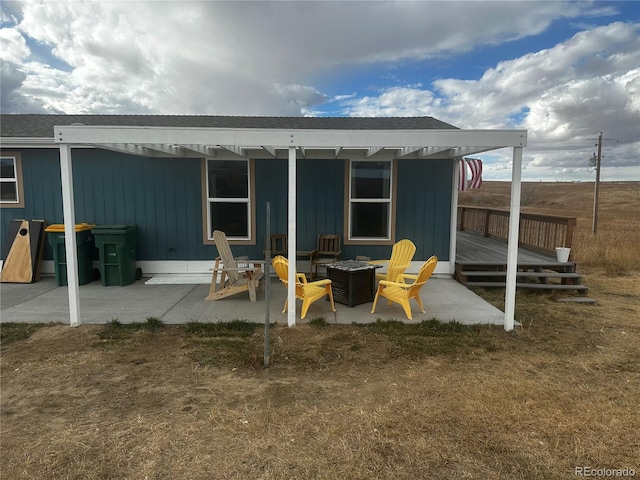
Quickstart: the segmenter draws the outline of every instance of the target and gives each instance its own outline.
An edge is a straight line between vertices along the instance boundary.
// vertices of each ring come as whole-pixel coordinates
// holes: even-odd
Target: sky
[[[1,111],[5,113],[245,115],[288,116],[431,116],[464,129],[527,129],[529,145],[524,149],[522,179],[526,181],[595,181],[592,166],[599,132],[603,132],[601,181],[640,180],[640,1],[319,1],[54,1],[3,1],[0,32],[1,78]],[[484,161],[484,180],[510,180],[512,151],[504,149],[473,156]]]

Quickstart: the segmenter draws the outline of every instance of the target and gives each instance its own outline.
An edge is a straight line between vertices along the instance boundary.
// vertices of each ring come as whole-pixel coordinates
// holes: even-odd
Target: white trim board
[[[211,283],[212,275],[210,274],[194,273],[190,273],[169,274],[165,273],[155,275],[145,282],[145,284],[149,285],[172,284],[170,285],[187,284],[197,285],[204,284],[208,285]]]
[[[215,262],[206,260],[204,261],[140,261],[136,262],[136,266],[142,270],[143,277],[149,277],[162,274],[206,274],[210,277]],[[55,266],[53,260],[43,260],[41,268],[41,273],[47,275],[51,275],[55,274]],[[434,274],[450,274],[450,262],[446,261],[439,261]],[[413,260],[406,273],[418,273],[420,267],[424,261],[420,260],[419,261]],[[297,261],[297,267],[298,271],[303,272],[309,271],[309,261]],[[93,268],[99,268],[99,262],[93,261]],[[378,272],[386,272],[386,265],[384,265]]]

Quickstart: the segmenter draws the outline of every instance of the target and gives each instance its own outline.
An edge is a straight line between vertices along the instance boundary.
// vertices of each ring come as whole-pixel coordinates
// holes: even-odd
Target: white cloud
[[[605,130],[618,139],[618,145],[626,145],[626,149],[616,148],[614,154],[618,166],[639,166],[640,160],[640,40],[638,24],[615,23],[576,34],[572,38],[549,49],[525,55],[514,60],[502,62],[490,69],[478,80],[445,79],[434,82],[433,90],[402,88],[398,87],[385,90],[377,97],[352,100],[344,104],[345,112],[353,116],[364,115],[380,116],[393,115],[431,115],[463,128],[527,128],[529,146],[526,150],[525,166],[530,165],[526,175],[538,174],[546,168],[553,175],[559,167],[582,169],[591,153],[593,141],[599,131]],[[640,168],[633,178],[640,179]],[[522,122],[513,122],[512,118],[521,118]]]
[[[394,62],[405,59],[416,59],[468,51],[478,45],[491,44],[540,33],[556,18],[578,16],[590,8],[588,3],[540,2],[528,5],[525,15],[520,2],[207,2],[26,1],[18,3],[22,19],[18,28],[24,36],[51,48],[52,53],[71,68],[71,75],[62,85],[67,91],[67,102],[52,102],[43,97],[38,100],[47,109],[53,104],[62,111],[92,113],[106,109],[126,113],[301,114],[317,103],[308,98],[308,90],[300,90],[301,98],[283,97],[276,85],[302,85],[312,88],[315,75],[341,75],[342,70],[374,62]],[[30,86],[40,85],[43,96],[49,80],[38,77],[29,79]],[[47,73],[40,69],[33,69],[39,76]]]
[[[2,4],[2,112],[131,113],[258,115],[302,115],[320,113],[324,107],[342,105],[344,114],[359,116],[430,115],[461,127],[486,128],[527,127],[530,145],[525,156],[527,174],[553,170],[563,153],[569,168],[577,168],[584,154],[590,154],[591,140],[600,130],[613,131],[620,139],[614,154],[621,165],[637,165],[640,150],[637,129],[640,107],[640,44],[637,25],[619,23],[589,28],[557,46],[488,66],[479,80],[442,79],[425,86],[398,76],[377,88],[379,93],[362,98],[362,91],[323,93],[320,79],[348,76],[351,72],[383,63],[390,75],[397,75],[402,62],[433,58],[444,59],[483,45],[495,45],[540,34],[561,17],[581,22],[616,13],[613,6],[588,2],[356,2],[304,1],[292,2],[54,1],[27,1]],[[56,56],[48,64],[43,61],[44,52]],[[578,152],[574,149],[585,143],[589,146]]]

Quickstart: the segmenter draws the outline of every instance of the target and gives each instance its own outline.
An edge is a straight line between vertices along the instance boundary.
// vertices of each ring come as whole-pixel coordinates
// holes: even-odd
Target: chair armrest
[[[329,279],[322,279],[320,280],[315,281],[311,282],[308,282],[307,285],[321,286],[331,284],[331,280]]]
[[[250,271],[261,270],[260,268],[248,267],[220,267],[218,268],[222,271],[237,271],[241,272]]]
[[[401,274],[397,276],[400,277],[403,279],[410,279],[414,280],[414,281],[418,279],[418,275],[412,274]]]
[[[296,273],[296,277],[301,283],[306,284],[307,282],[306,275],[302,273]]]
[[[384,286],[391,286],[400,287],[406,289],[413,286],[412,284],[407,284],[399,282],[396,282],[384,280],[380,280],[380,284]]]
[[[384,260],[370,260],[366,263],[377,265],[376,264],[378,265],[386,263],[390,262],[389,261],[388,259]]]

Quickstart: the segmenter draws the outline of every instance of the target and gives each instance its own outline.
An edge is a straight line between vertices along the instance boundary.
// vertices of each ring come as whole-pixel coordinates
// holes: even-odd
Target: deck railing
[[[533,250],[555,254],[555,247],[566,247],[571,248],[576,224],[576,218],[528,213],[520,213],[519,245]],[[458,206],[458,230],[469,231],[487,237],[507,241],[510,210],[494,209],[476,207]]]

